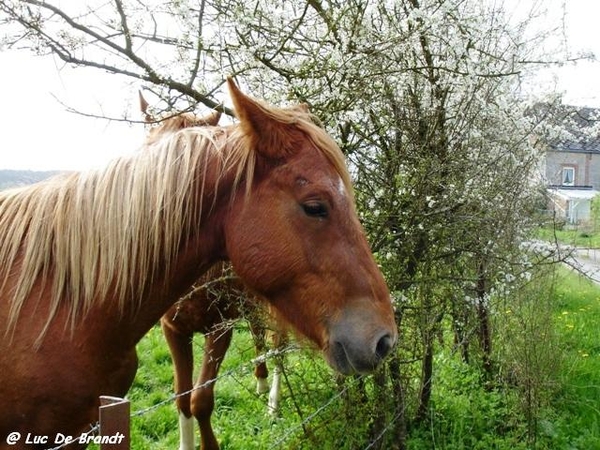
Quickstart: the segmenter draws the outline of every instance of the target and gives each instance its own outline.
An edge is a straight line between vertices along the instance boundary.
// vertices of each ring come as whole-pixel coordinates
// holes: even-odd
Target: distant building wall
[[[563,185],[563,169],[573,167],[575,176],[573,186],[591,186],[595,189],[600,190],[600,154],[592,153],[557,151],[548,151],[546,155],[546,179],[548,184],[558,186]]]
[[[588,155],[590,158],[589,163],[590,171],[589,169],[590,174],[589,176],[590,180],[590,184],[595,190],[600,190],[600,155],[596,153]]]

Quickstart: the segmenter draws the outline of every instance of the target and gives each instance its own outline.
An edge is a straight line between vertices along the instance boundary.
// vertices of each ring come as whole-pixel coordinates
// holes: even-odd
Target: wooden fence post
[[[130,404],[128,400],[116,397],[106,396],[100,396],[99,418],[100,428],[100,435],[107,441],[102,440],[100,447],[101,450],[130,450]]]

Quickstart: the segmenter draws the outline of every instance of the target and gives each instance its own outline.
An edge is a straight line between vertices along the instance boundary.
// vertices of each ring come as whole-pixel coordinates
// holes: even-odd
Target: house
[[[576,225],[589,222],[591,218],[591,200],[600,193],[600,134],[598,130],[600,122],[600,110],[587,108],[562,107],[558,116],[557,116],[562,132],[548,143],[546,150],[544,168],[544,177],[547,188],[550,209],[558,219],[563,219],[567,223]]]

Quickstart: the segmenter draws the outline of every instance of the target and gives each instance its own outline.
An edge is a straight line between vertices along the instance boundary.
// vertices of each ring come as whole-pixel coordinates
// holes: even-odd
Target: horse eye
[[[320,202],[312,201],[314,202],[309,202],[302,204],[303,209],[306,215],[311,216],[309,217],[326,218],[328,215],[328,209],[326,204]]]

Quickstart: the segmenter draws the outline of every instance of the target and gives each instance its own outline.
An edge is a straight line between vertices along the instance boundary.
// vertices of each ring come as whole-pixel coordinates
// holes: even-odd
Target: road
[[[569,258],[567,264],[588,276],[593,281],[598,284],[600,284],[600,249],[577,248]]]

